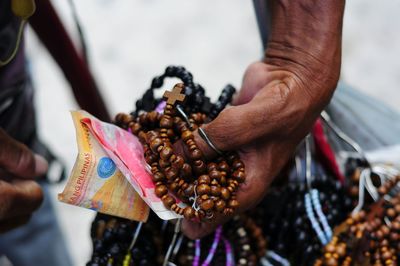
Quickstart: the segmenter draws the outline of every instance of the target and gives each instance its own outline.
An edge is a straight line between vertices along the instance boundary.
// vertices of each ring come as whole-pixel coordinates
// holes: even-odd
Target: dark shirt
[[[36,137],[35,116],[33,104],[33,90],[29,80],[29,76],[27,75],[23,41],[22,41],[15,58],[8,64],[0,68],[0,126],[10,135],[14,138],[30,146],[34,145]],[[0,58],[4,61],[15,47],[20,19],[12,14],[9,0],[0,0]]]

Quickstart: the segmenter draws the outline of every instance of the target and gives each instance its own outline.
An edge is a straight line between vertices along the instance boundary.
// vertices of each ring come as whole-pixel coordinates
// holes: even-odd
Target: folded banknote
[[[144,221],[148,216],[148,206],[162,219],[166,220],[180,218],[177,214],[165,208],[162,202],[154,193],[154,185],[149,168],[144,159],[143,148],[137,137],[126,131],[114,125],[103,122],[84,111],[74,111],[72,115],[77,134],[79,154],[70,178],[63,192],[59,196],[60,200],[71,204],[97,210],[97,211],[130,219]]]

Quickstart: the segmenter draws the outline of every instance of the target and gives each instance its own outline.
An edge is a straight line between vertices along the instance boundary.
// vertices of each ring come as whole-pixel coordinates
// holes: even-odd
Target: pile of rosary
[[[332,265],[397,265],[400,254],[400,200],[399,189],[400,173],[395,168],[385,165],[371,166],[357,146],[358,156],[349,158],[345,165],[345,182],[340,181],[319,158],[314,151],[312,138],[307,137],[299,147],[294,157],[276,179],[264,199],[257,207],[242,214],[236,215],[227,223],[218,227],[214,233],[201,239],[189,240],[180,231],[180,221],[175,224],[161,220],[152,213],[146,224],[98,213],[92,225],[91,236],[93,243],[93,254],[87,266],[118,265],[124,266],[169,265],[191,265],[195,266],[222,265],[260,265],[267,266],[312,265],[317,266]],[[129,114],[117,114],[115,124],[137,136],[143,145],[146,162],[150,165],[156,194],[167,208],[185,218],[203,223],[218,215],[232,215],[239,204],[236,198],[236,192],[245,180],[245,166],[236,152],[219,153],[218,157],[209,161],[205,160],[194,139],[192,132],[197,129],[200,135],[209,145],[213,145],[201,128],[202,124],[210,122],[231,102],[235,89],[230,85],[225,87],[216,103],[211,103],[210,98],[206,97],[204,88],[193,82],[192,74],[182,67],[169,66],[163,75],[155,77],[142,99],[136,102],[136,110]],[[176,84],[172,91],[167,91],[162,98],[155,98],[154,90],[162,87],[166,77],[180,79],[183,83]],[[173,144],[180,140],[188,151],[187,158],[175,152]],[[341,138],[344,134],[328,119],[324,119],[326,127]],[[356,145],[347,137],[341,139],[352,147]],[[185,203],[188,207],[180,208],[178,201]]]

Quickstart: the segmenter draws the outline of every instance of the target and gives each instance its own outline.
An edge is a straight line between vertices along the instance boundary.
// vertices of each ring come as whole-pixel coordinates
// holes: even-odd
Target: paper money
[[[79,153],[70,177],[63,192],[58,195],[58,199],[63,202],[74,205],[90,209],[103,213],[138,221],[146,221],[149,213],[149,208],[117,167],[113,161],[108,155],[95,138],[86,124],[80,121],[86,117],[86,113],[78,112],[71,112],[76,130],[76,136]]]
[[[106,154],[116,166],[116,167],[123,175],[128,182],[153,211],[162,219],[166,220],[180,218],[176,213],[165,208],[161,200],[156,196],[154,191],[155,187],[152,180],[150,168],[145,161],[142,146],[137,137],[126,131],[114,125],[103,122],[97,119],[86,112],[82,111],[73,112],[75,127],[79,126],[87,129],[87,134],[93,138],[98,146],[101,147],[101,151]],[[84,162],[85,157],[80,157],[77,161]],[[122,198],[118,204],[122,205],[126,204]],[[94,154],[97,154],[97,149]],[[184,207],[182,203],[179,204]],[[75,119],[79,117],[79,120]],[[118,189],[114,187],[114,190]]]

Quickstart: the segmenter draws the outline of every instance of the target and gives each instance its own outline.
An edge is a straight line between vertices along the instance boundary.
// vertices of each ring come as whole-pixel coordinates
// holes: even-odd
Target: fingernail
[[[46,159],[42,156],[37,154],[35,154],[35,171],[37,175],[42,175],[46,173],[48,169],[48,163]]]

